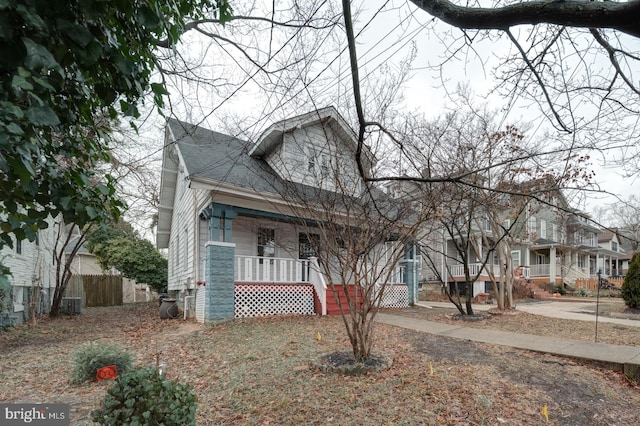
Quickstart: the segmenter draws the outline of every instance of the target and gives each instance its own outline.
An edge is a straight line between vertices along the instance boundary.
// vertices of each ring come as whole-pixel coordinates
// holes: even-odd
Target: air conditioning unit
[[[62,302],[60,308],[61,312],[69,314],[77,315],[81,314],[82,306],[82,299],[79,297],[63,297]]]

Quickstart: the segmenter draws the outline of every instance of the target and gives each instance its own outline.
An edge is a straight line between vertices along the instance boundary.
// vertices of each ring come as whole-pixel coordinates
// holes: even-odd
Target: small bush
[[[159,425],[172,426],[195,425],[196,399],[192,386],[167,379],[159,374],[155,368],[138,368],[130,371],[118,377],[114,385],[110,388],[101,408],[92,413],[93,421],[103,425]]]
[[[585,297],[589,297],[591,296],[591,292],[589,290],[582,288],[578,289],[574,292],[575,297],[576,296]]]
[[[558,294],[564,295],[567,293],[566,289],[565,289],[563,284],[558,284],[560,285],[555,286],[555,292],[560,293]]]
[[[85,381],[96,381],[97,370],[106,366],[115,365],[119,375],[130,369],[132,364],[132,356],[123,349],[117,346],[109,345],[100,345],[95,343],[91,343],[82,347],[74,353],[73,364],[74,364],[72,382],[75,383],[81,383]]]
[[[628,272],[625,276],[621,291],[621,295],[624,300],[626,305],[631,308],[640,308],[640,252],[634,254],[631,261]]]

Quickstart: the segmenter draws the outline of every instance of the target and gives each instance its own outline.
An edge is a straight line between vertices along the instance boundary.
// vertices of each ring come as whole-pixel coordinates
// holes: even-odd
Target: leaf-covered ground
[[[71,404],[72,425],[90,424],[90,412],[98,407],[109,386],[109,382],[70,384],[72,352],[84,342],[95,341],[120,344],[136,355],[139,364],[154,364],[157,358],[168,367],[168,376],[193,384],[198,396],[197,425],[236,424],[337,424],[341,425],[460,424],[496,425],[547,424],[540,410],[546,405],[551,425],[637,425],[640,406],[640,389],[621,374],[556,357],[428,335],[378,324],[376,330],[375,352],[394,360],[390,369],[361,376],[346,376],[322,372],[313,365],[324,355],[350,349],[340,319],[335,317],[287,317],[241,320],[210,326],[177,320],[160,320],[156,303],[120,307],[88,309],[84,315],[43,321],[36,326],[20,327],[0,335],[0,402],[65,402]],[[516,331],[532,333],[548,328],[553,319],[524,315],[495,317],[487,323],[496,328],[514,327]],[[408,314],[436,317],[443,312],[416,310]],[[577,329],[580,325],[564,322],[563,329]],[[638,332],[629,328],[626,333]]]

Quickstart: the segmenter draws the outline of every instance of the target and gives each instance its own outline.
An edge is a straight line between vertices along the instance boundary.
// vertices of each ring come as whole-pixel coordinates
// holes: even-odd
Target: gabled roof
[[[619,240],[618,232],[617,228],[612,228],[614,229],[603,229],[599,235],[598,236],[598,241],[599,243],[606,242],[613,240],[614,236],[616,237],[616,240]]]
[[[227,184],[237,187],[251,189],[258,192],[277,194],[281,181],[272,169],[264,162],[248,156],[249,142],[175,119],[170,118],[167,122],[165,146],[163,158],[156,242],[158,248],[168,248],[170,235],[175,193],[177,184],[179,167],[184,167],[184,173],[191,180],[197,180],[214,185]]]
[[[250,156],[260,157],[271,151],[276,145],[280,143],[284,134],[295,129],[308,127],[320,123],[325,124],[335,132],[345,141],[351,144],[354,151],[357,147],[357,137],[353,130],[333,106],[329,106],[307,113],[280,121],[273,124],[262,133],[258,140],[251,148],[249,152]],[[363,148],[364,160],[368,161],[367,167],[371,166],[375,160],[373,155],[366,145]]]
[[[168,247],[179,167],[184,167],[184,173],[191,182],[212,190],[217,190],[222,188],[260,195],[260,197],[280,196],[288,194],[317,201],[324,198],[338,202],[342,199],[332,192],[284,180],[276,173],[258,153],[274,147],[272,140],[278,132],[286,131],[289,125],[310,125],[326,119],[332,127],[337,125],[345,135],[350,131],[349,140],[355,141],[353,133],[334,108],[330,107],[275,124],[268,129],[256,144],[237,138],[174,119],[168,119],[163,160],[157,234],[157,247],[162,248]]]
[[[275,194],[279,188],[273,186],[277,181],[281,181],[276,174],[265,162],[247,155],[252,144],[244,140],[173,119],[169,119],[168,125],[184,165],[186,175],[191,179],[196,178],[213,182],[226,183],[241,187]]]

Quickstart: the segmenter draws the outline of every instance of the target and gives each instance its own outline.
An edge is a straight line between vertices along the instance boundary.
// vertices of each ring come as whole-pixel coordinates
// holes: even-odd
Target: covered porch
[[[196,316],[199,321],[208,322],[225,318],[287,314],[330,314],[334,295],[327,284],[338,280],[331,280],[322,273],[315,251],[322,243],[308,224],[301,223],[300,219],[212,203],[201,214],[200,278],[196,296]],[[384,290],[381,307],[405,307],[409,305],[409,287],[407,281],[406,265],[398,265],[389,282],[379,284]]]
[[[597,257],[596,261],[597,269],[594,274],[599,270],[603,278],[623,278],[627,271],[626,271],[625,267],[627,267],[631,256],[624,253],[617,252],[602,248],[597,251]]]
[[[537,245],[530,248],[528,257],[529,265],[528,267],[531,280],[537,283],[543,283],[568,284],[575,285],[576,280],[587,279],[596,275],[596,258],[593,251],[594,249],[586,246],[580,247],[574,247],[563,245],[550,244],[548,245]]]

